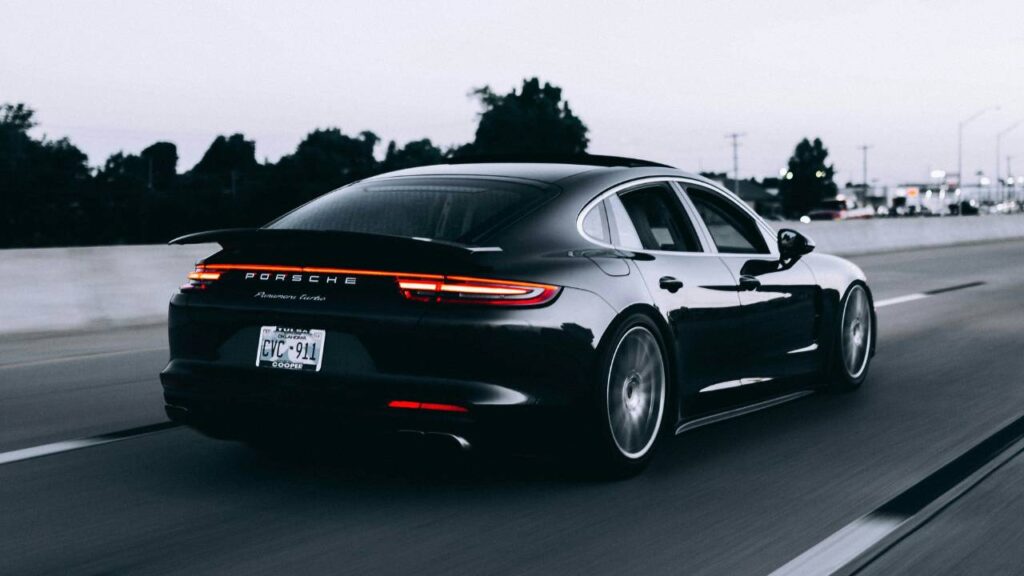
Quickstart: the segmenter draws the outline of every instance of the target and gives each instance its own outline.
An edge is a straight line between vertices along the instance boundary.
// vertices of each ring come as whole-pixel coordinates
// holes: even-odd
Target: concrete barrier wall
[[[786,227],[796,229],[812,238],[820,251],[840,255],[852,255],[895,251],[951,245],[958,245],[1009,239],[1024,238],[1024,214],[1012,215],[897,219],[876,219],[841,221],[817,221],[808,223],[792,222],[772,222],[776,229]]]
[[[207,256],[218,248],[216,244],[188,246],[171,246],[157,245],[0,250],[0,334],[60,331],[112,325],[140,324],[165,320],[168,299],[185,280],[197,259]]]
[[[74,330],[107,326],[161,322],[165,317],[168,299],[184,281],[195,261],[216,251],[216,244],[189,246],[128,246],[0,250],[0,335]],[[775,228],[790,227],[812,236],[821,252],[851,255],[1020,238],[1024,239],[1024,215],[953,218],[885,219],[837,222],[775,222]]]

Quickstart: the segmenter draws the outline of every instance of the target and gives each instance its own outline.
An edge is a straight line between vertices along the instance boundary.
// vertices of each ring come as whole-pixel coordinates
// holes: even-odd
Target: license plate
[[[262,326],[260,335],[256,363],[257,367],[264,367],[305,371],[320,371],[325,339],[325,331],[314,329],[310,330],[272,326]]]

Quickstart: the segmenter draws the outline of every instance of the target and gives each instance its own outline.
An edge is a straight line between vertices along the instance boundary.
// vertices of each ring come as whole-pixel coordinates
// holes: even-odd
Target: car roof
[[[512,178],[530,180],[547,183],[553,183],[581,173],[596,169],[596,166],[574,164],[552,163],[473,163],[441,164],[405,169],[386,173],[373,177],[373,180],[396,177],[421,176],[474,176]]]
[[[677,177],[686,177],[703,181],[707,179],[668,166],[640,161],[635,165],[591,163],[581,161],[577,163],[555,162],[469,162],[433,165],[399,170],[375,176],[367,180],[378,180],[390,178],[424,176],[467,176],[509,178],[534,181],[549,184],[554,184],[569,180],[573,182],[599,180],[631,179],[657,175]]]

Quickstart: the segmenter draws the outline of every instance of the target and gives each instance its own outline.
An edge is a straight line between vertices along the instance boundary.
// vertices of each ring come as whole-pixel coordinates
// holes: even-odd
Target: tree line
[[[508,93],[500,94],[485,86],[470,93],[482,105],[473,142],[442,148],[427,138],[404,143],[388,142],[381,160],[374,154],[382,139],[370,130],[350,135],[335,127],[313,129],[292,152],[273,162],[256,160],[255,143],[243,134],[218,135],[194,167],[179,173],[177,147],[171,142],[155,142],[137,154],[117,152],[97,167],[90,166],[88,157],[68,139],[35,138],[29,133],[35,125],[35,111],[22,103],[0,104],[0,248],[145,243],[159,243],[184,233],[213,228],[258,226],[303,203],[339,186],[383,172],[477,156],[506,155],[541,155],[566,156],[587,153],[588,127],[571,109],[560,88],[532,77]],[[825,182],[818,174],[827,169],[830,184],[833,167],[823,165],[827,153],[818,139],[813,144],[803,141],[790,161],[791,180],[783,180],[783,200],[788,205],[805,205],[829,191],[820,189]],[[786,202],[787,197],[797,198],[798,202]]]
[[[381,160],[374,155],[382,139],[370,130],[350,135],[335,127],[316,129],[306,135],[293,152],[274,162],[261,162],[256,159],[255,142],[242,134],[217,136],[195,166],[179,173],[177,146],[170,142],[156,142],[136,154],[117,152],[96,169],[89,165],[88,157],[68,139],[35,138],[29,133],[35,125],[35,111],[23,104],[0,105],[0,247],[58,246],[164,242],[177,235],[210,228],[259,226],[302,203],[345,184],[384,172],[478,155],[528,154],[574,155],[586,153],[588,129],[563,98],[561,89],[532,77],[504,95],[485,86],[470,93],[483,105],[473,142],[442,148],[426,138],[401,144],[390,141]]]

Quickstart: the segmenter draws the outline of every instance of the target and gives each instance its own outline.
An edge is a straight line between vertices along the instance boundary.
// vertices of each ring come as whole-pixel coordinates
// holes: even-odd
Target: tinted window
[[[441,178],[397,178],[376,182],[359,183],[329,193],[302,206],[271,223],[268,228],[356,232],[466,242],[480,239],[499,230],[550,195],[544,189],[523,184],[481,179]]]
[[[606,243],[610,243],[610,237],[604,203],[597,204],[587,215],[584,219],[582,225],[584,234],[593,239]]]
[[[665,186],[659,185],[629,191],[619,196],[644,248],[651,250],[690,252],[700,252],[700,246],[692,226],[686,217],[674,192]]]
[[[768,249],[755,221],[747,214],[727,200],[705,190],[689,188],[687,193],[708,229],[719,252],[726,253],[767,253]]]

